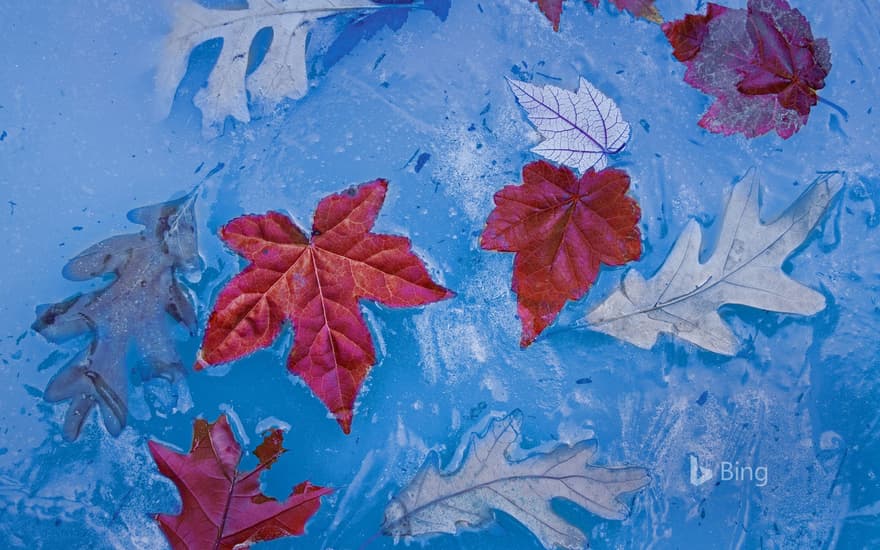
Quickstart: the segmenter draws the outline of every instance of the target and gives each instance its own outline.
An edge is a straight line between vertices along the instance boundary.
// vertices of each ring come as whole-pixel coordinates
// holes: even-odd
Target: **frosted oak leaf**
[[[446,472],[440,472],[437,456],[432,454],[411,482],[387,505],[382,532],[395,537],[411,537],[445,533],[455,534],[464,528],[484,528],[494,520],[493,509],[510,515],[529,529],[546,548],[582,549],[587,542],[584,533],[553,512],[551,501],[558,498],[565,499],[605,519],[623,520],[629,513],[628,506],[622,500],[623,495],[639,491],[651,481],[643,467],[606,468],[591,465],[598,446],[595,440],[582,441],[570,446],[560,446],[548,453],[534,454],[516,461],[510,456],[520,452],[522,413],[515,411],[506,417],[494,420],[484,435],[472,434],[460,465]]]
[[[842,177],[836,174],[819,177],[800,198],[772,223],[762,224],[759,215],[759,187],[757,178],[753,172],[735,186],[726,208],[714,250],[704,262],[699,255],[704,246],[700,227],[694,219],[684,229],[658,272],[647,280],[634,269],[628,272],[619,288],[588,314],[582,325],[647,349],[654,345],[660,333],[671,334],[715,353],[733,356],[739,348],[738,340],[716,310],[726,304],[738,304],[769,311],[810,316],[824,309],[826,300],[822,294],[788,277],[782,270],[782,264],[799,247],[822,217],[832,200],[842,188]]]
[[[548,159],[576,169],[582,173],[592,168],[601,171],[607,164],[607,157],[621,152],[630,138],[631,130],[629,124],[624,120],[616,103],[598,90],[582,77],[577,92],[572,92],[550,85],[542,87],[520,81],[508,79],[509,86],[531,121],[545,139],[531,150]]]
[[[207,86],[197,93],[194,100],[203,117],[203,135],[214,138],[221,133],[227,116],[249,123],[248,94],[253,102],[274,106],[286,98],[297,99],[305,95],[309,86],[306,62],[306,46],[309,30],[317,19],[343,12],[383,8],[382,4],[367,0],[252,0],[246,9],[208,9],[191,0],[183,0],[177,4],[172,31],[166,38],[156,80],[159,108],[166,114],[170,112],[176,91],[186,71],[190,52],[198,45],[213,39],[222,38],[223,44],[219,57],[208,79]],[[262,60],[251,74],[246,73],[254,61],[251,50],[256,34],[267,27],[272,30],[271,42]]]
[[[90,411],[97,406],[109,433],[117,437],[127,423],[130,368],[127,364],[127,357],[132,349],[137,351],[142,363],[140,374],[143,379],[164,378],[176,385],[183,377],[183,368],[177,352],[168,317],[192,332],[196,331],[197,318],[187,288],[179,281],[179,275],[195,269],[199,263],[193,193],[182,198],[133,210],[128,213],[128,220],[145,226],[140,232],[113,236],[98,242],[69,261],[62,272],[65,278],[74,281],[107,278],[110,282],[97,290],[76,294],[57,303],[39,306],[33,328],[51,342],[60,343],[74,338],[87,337],[89,344],[52,379],[43,395],[48,402],[71,401],[63,424],[63,436],[69,440],[76,440]]]

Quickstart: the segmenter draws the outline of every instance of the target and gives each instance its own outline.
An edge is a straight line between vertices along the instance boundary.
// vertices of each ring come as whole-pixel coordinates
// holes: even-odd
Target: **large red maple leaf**
[[[260,463],[248,473],[237,470],[242,454],[224,414],[213,424],[201,419],[195,421],[192,445],[188,454],[181,454],[155,441],[149,441],[150,452],[161,473],[173,481],[182,496],[182,511],[177,515],[159,514],[156,519],[174,550],[193,549],[236,550],[247,548],[252,543],[303,534],[306,522],[318,511],[321,497],[333,491],[305,482],[298,484],[285,501],[281,502],[262,493],[260,489],[260,476],[287,450],[282,447],[283,435],[279,429],[270,433],[254,451]]]
[[[527,164],[523,170],[523,184],[506,186],[494,196],[496,206],[488,218],[481,240],[482,248],[515,253],[512,287],[518,298],[518,312],[522,325],[521,345],[526,348],[548,326],[554,321],[566,301],[579,299],[588,291],[598,274],[600,264],[618,266],[639,258],[641,253],[640,231],[637,225],[640,218],[640,208],[634,199],[626,196],[630,183],[629,177],[623,170],[607,169],[597,172],[590,168],[579,180],[569,168],[553,166],[543,160]]]
[[[220,230],[227,245],[252,262],[220,292],[206,329],[197,368],[230,361],[267,346],[276,338],[285,320],[291,320],[294,328],[294,344],[288,360],[288,369],[303,379],[334,415],[345,433],[350,432],[354,402],[361,386],[376,358],[369,331],[359,310],[358,302],[361,298],[380,302],[390,307],[409,307],[435,302],[453,296],[452,292],[433,282],[421,260],[413,254],[408,238],[370,232],[386,196],[387,182],[376,180],[323,199],[317,206],[310,238],[287,215],[277,212],[239,217]]]
[[[713,132],[729,135],[738,132],[752,138],[774,130],[783,138],[789,138],[806,123],[810,110],[818,101],[817,91],[825,86],[824,80],[831,68],[829,47],[826,39],[814,39],[809,23],[799,11],[791,8],[785,0],[749,0],[747,9],[729,9],[710,2],[705,15],[686,15],[684,19],[663,24],[663,29],[674,49],[674,56],[686,65],[685,81],[700,90],[717,98],[699,122],[701,126]]]
[[[634,15],[656,23],[662,23],[663,20],[658,9],[654,4],[655,0],[609,0],[620,10],[625,10],[630,12]],[[559,30],[561,15],[563,7],[563,0],[530,0],[537,3],[540,10],[551,22],[555,31]],[[584,0],[595,8],[599,7],[599,0]]]

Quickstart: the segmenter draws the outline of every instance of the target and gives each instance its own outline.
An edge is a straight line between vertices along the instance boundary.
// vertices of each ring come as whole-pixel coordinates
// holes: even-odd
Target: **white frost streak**
[[[607,155],[619,153],[625,146],[631,134],[630,125],[623,120],[621,112],[615,102],[599,91],[582,77],[576,93],[549,85],[540,87],[527,83],[508,79],[509,86],[532,122],[545,139],[532,150],[548,159],[576,169],[583,173],[592,168],[601,171],[607,164]]]

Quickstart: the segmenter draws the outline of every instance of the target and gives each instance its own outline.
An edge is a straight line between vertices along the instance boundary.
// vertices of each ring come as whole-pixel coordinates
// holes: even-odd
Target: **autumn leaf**
[[[488,218],[481,240],[483,249],[515,253],[512,287],[518,298],[518,312],[522,325],[521,345],[526,348],[542,331],[554,321],[566,301],[579,299],[587,292],[598,275],[600,264],[618,266],[641,257],[640,232],[637,225],[640,218],[640,210],[636,200],[626,196],[630,183],[629,176],[622,170],[608,169],[598,172],[590,169],[579,180],[569,168],[555,166],[543,161],[527,164],[523,170],[523,185],[508,185],[494,196],[496,206]]]
[[[791,8],[785,0],[749,0],[747,9],[729,9],[710,2],[705,15],[687,15],[681,20],[665,23],[662,28],[673,48],[675,57],[686,64],[685,81],[700,90],[717,98],[698,123],[712,132],[728,135],[741,133],[748,137],[756,137],[774,130],[783,138],[789,138],[806,123],[811,109],[818,101],[817,90],[822,89],[831,67],[829,46],[826,39],[814,39],[809,23],[800,11]]]
[[[334,415],[345,433],[349,433],[356,396],[376,358],[369,331],[359,310],[358,299],[368,299],[392,307],[407,307],[427,304],[451,297],[454,293],[434,283],[420,259],[412,253],[409,238],[370,232],[386,196],[387,183],[382,179],[324,198],[318,205],[310,238],[285,214],[274,212],[237,218],[221,229],[221,236],[231,248],[249,260],[251,264],[221,291],[209,320],[197,368],[230,361],[272,344],[286,319],[292,321],[295,335],[293,348],[288,360],[288,369],[303,379]]]
[[[486,528],[494,519],[493,510],[503,511],[527,527],[545,548],[582,549],[588,543],[585,534],[551,509],[551,500],[564,499],[605,519],[622,520],[630,513],[623,496],[638,491],[651,482],[645,469],[637,467],[606,468],[592,465],[598,446],[595,440],[581,441],[571,446],[561,445],[549,452],[532,454],[520,460],[513,460],[512,455],[520,454],[522,413],[515,411],[506,417],[493,420],[485,433],[472,435],[460,462],[445,472],[440,471],[436,454],[430,455],[415,477],[387,506],[383,526],[383,533],[397,537],[413,537],[444,533],[455,534],[464,529]]]
[[[663,22],[662,16],[657,8],[654,4],[655,0],[610,0],[611,3],[620,10],[626,10],[636,16],[658,24]],[[530,0],[537,3],[540,10],[551,22],[555,31],[559,30],[561,15],[563,7],[563,0]],[[598,8],[600,0],[584,0],[594,8]]]
[[[202,113],[204,136],[211,137],[219,136],[228,115],[242,122],[250,122],[248,100],[273,107],[286,98],[297,99],[307,94],[309,83],[306,62],[306,48],[310,30],[318,19],[346,12],[357,12],[400,6],[400,1],[392,4],[367,0],[251,0],[244,9],[226,9],[208,8],[192,0],[180,0],[176,5],[173,27],[166,39],[156,78],[158,102],[164,114],[170,112],[177,89],[186,72],[190,54],[196,46],[213,39],[222,38],[221,52],[204,88],[195,95],[194,102]],[[259,32],[264,29],[272,29],[271,42],[260,60],[253,44]]]
[[[783,264],[803,242],[822,217],[832,200],[843,187],[840,174],[822,176],[807,189],[802,196],[777,219],[767,225],[761,222],[759,214],[759,186],[756,174],[748,174],[734,189],[726,208],[713,252],[702,262],[700,257],[705,245],[699,225],[693,219],[684,229],[658,272],[648,279],[634,270],[628,272],[619,288],[593,309],[580,325],[610,335],[646,349],[652,347],[661,333],[669,333],[715,353],[733,356],[739,348],[739,341],[718,313],[717,309],[726,304],[737,304],[765,310],[810,316],[825,308],[825,299],[822,294],[790,278],[782,269]]]
[[[524,82],[508,79],[509,86],[532,122],[545,139],[531,150],[548,159],[576,169],[582,173],[591,168],[602,170],[607,164],[607,157],[621,152],[628,142],[631,132],[630,126],[624,119],[616,103],[597,89],[584,78],[580,78],[577,93],[549,85],[541,87]]]
[[[155,441],[149,441],[150,452],[161,473],[173,481],[181,495],[182,509],[178,515],[159,514],[156,519],[169,542],[175,550],[195,549],[238,550],[249,548],[252,543],[303,534],[306,522],[316,513],[320,505],[320,498],[333,490],[303,482],[295,486],[288,498],[282,502],[262,494],[260,487],[260,477],[263,471],[268,470],[286,450],[283,446],[283,433],[279,430],[272,431],[254,451],[259,463],[253,470],[244,473],[237,470],[243,454],[233,435],[225,415],[221,415],[214,424],[198,418],[194,423],[193,441],[189,453],[181,454]]]
[[[98,290],[73,296],[61,302],[39,307],[32,328],[52,342],[61,342],[80,336],[89,337],[89,345],[58,373],[49,384],[43,397],[50,402],[71,400],[63,426],[64,437],[69,440],[76,439],[89,412],[98,405],[107,429],[114,436],[120,433],[127,423],[129,370],[126,364],[126,355],[131,345],[139,353],[146,368],[142,373],[143,379],[164,378],[174,383],[182,378],[183,369],[170,333],[169,317],[194,332],[196,327],[196,317],[186,289],[178,280],[178,274],[199,264],[193,207],[194,194],[180,199],[136,209],[128,213],[128,220],[144,225],[145,229],[137,233],[114,236],[95,244],[68,262],[63,271],[64,277],[76,282],[113,274],[111,282]]]

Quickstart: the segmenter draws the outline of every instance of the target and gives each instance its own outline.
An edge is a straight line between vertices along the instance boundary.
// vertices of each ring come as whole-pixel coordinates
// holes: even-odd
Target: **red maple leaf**
[[[659,11],[654,4],[655,0],[610,0],[618,9],[628,11],[637,17],[641,17],[648,20],[659,24],[663,21]],[[564,0],[530,0],[537,3],[540,10],[551,22],[555,31],[558,31],[563,7],[562,5]],[[599,0],[584,0],[595,8],[599,7]]]
[[[606,169],[596,173],[592,168],[579,179],[567,167],[556,167],[544,160],[527,164],[523,170],[523,185],[508,185],[494,196],[495,208],[489,216],[480,244],[485,249],[515,253],[512,287],[518,298],[518,312],[522,325],[521,346],[526,347],[548,326],[554,321],[566,301],[579,299],[588,291],[598,274],[600,263],[615,267],[639,258],[641,253],[640,231],[637,226],[640,216],[640,208],[635,200],[626,196],[630,183],[629,176],[622,170]]]
[[[819,101],[816,91],[824,87],[824,80],[831,68],[829,47],[826,39],[814,39],[808,21],[798,10],[791,8],[785,0],[749,0],[747,9],[729,9],[710,2],[706,15],[687,15],[684,19],[664,24],[663,29],[674,49],[675,57],[686,64],[685,81],[700,90],[717,98],[699,122],[701,126],[713,132],[728,135],[739,132],[751,138],[775,130],[783,138],[789,138],[806,123],[811,108]]]
[[[322,199],[316,210],[311,237],[307,237],[287,215],[277,212],[239,217],[221,229],[221,236],[231,248],[252,263],[226,285],[219,295],[207,326],[197,368],[230,361],[272,344],[286,319],[292,320],[295,335],[293,348],[288,359],[288,369],[303,379],[334,415],[345,433],[350,432],[354,402],[361,386],[376,358],[369,331],[359,310],[358,302],[361,298],[380,302],[391,307],[418,306],[451,297],[454,293],[434,283],[420,259],[412,253],[410,241],[404,237],[371,233],[371,229],[385,198],[387,182],[377,180]]]
[[[201,419],[195,421],[192,445],[188,454],[181,454],[155,441],[149,441],[149,449],[161,473],[173,481],[182,496],[182,511],[179,515],[158,514],[156,519],[173,549],[211,548],[217,550],[243,549],[256,542],[303,534],[306,522],[320,507],[320,498],[333,491],[305,482],[298,484],[283,503],[263,494],[260,489],[260,476],[287,450],[282,447],[283,435],[279,429],[270,433],[254,451],[260,463],[250,472],[238,472],[242,454],[224,414],[213,424]]]

